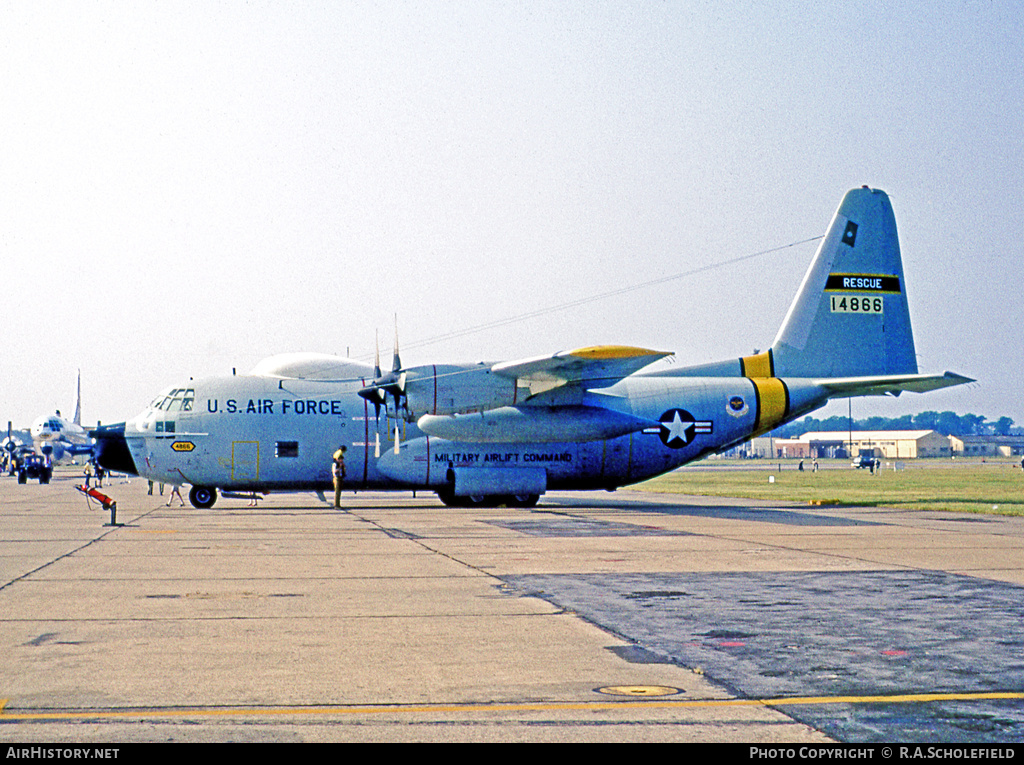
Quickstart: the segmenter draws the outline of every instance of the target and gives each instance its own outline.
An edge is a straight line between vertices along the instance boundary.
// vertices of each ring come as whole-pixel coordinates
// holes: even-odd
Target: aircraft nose
[[[90,431],[89,436],[96,440],[95,457],[98,464],[108,470],[138,475],[137,469],[124,436],[125,423],[117,423],[117,424],[102,426]]]

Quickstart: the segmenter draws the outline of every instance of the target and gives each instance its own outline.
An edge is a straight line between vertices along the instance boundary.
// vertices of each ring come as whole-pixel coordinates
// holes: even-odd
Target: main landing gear
[[[447,507],[498,507],[503,506],[525,508],[535,507],[539,500],[539,495],[535,494],[511,495],[483,495],[457,496],[449,489],[436,491],[438,497]]]

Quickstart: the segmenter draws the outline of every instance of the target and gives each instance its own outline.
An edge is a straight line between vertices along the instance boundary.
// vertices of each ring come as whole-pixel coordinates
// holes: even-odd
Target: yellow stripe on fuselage
[[[789,394],[784,382],[778,378],[751,378],[757,395],[757,410],[753,435],[759,435],[772,429],[784,421],[789,409]]]
[[[741,358],[740,361],[742,374],[751,380],[754,386],[757,400],[757,408],[753,435],[756,436],[768,431],[784,421],[789,409],[789,395],[785,383],[774,375],[774,362],[771,349],[763,353]]]

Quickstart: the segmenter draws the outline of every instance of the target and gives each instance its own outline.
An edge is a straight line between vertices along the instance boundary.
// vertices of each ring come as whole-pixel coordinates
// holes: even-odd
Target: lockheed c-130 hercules
[[[162,482],[191,485],[190,500],[195,507],[212,507],[218,492],[322,491],[331,485],[331,454],[346,445],[346,490],[433,490],[446,505],[495,504],[533,505],[548,490],[609,489],[639,482],[740,443],[819,408],[832,398],[924,392],[972,381],[956,373],[918,374],[895,218],[886,193],[865,187],[848,192],[837,210],[770,350],[741,358],[690,367],[654,363],[671,354],[636,347],[598,346],[500,363],[402,365],[396,346],[391,372],[352,359],[316,354],[287,354],[264,359],[250,374],[191,381],[165,390],[145,411],[127,422],[94,430],[100,465]]]

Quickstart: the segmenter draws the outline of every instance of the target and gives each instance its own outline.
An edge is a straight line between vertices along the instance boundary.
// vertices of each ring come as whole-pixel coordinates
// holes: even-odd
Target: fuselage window
[[[278,441],[276,444],[276,457],[281,458],[297,458],[299,455],[298,442],[290,441]]]

